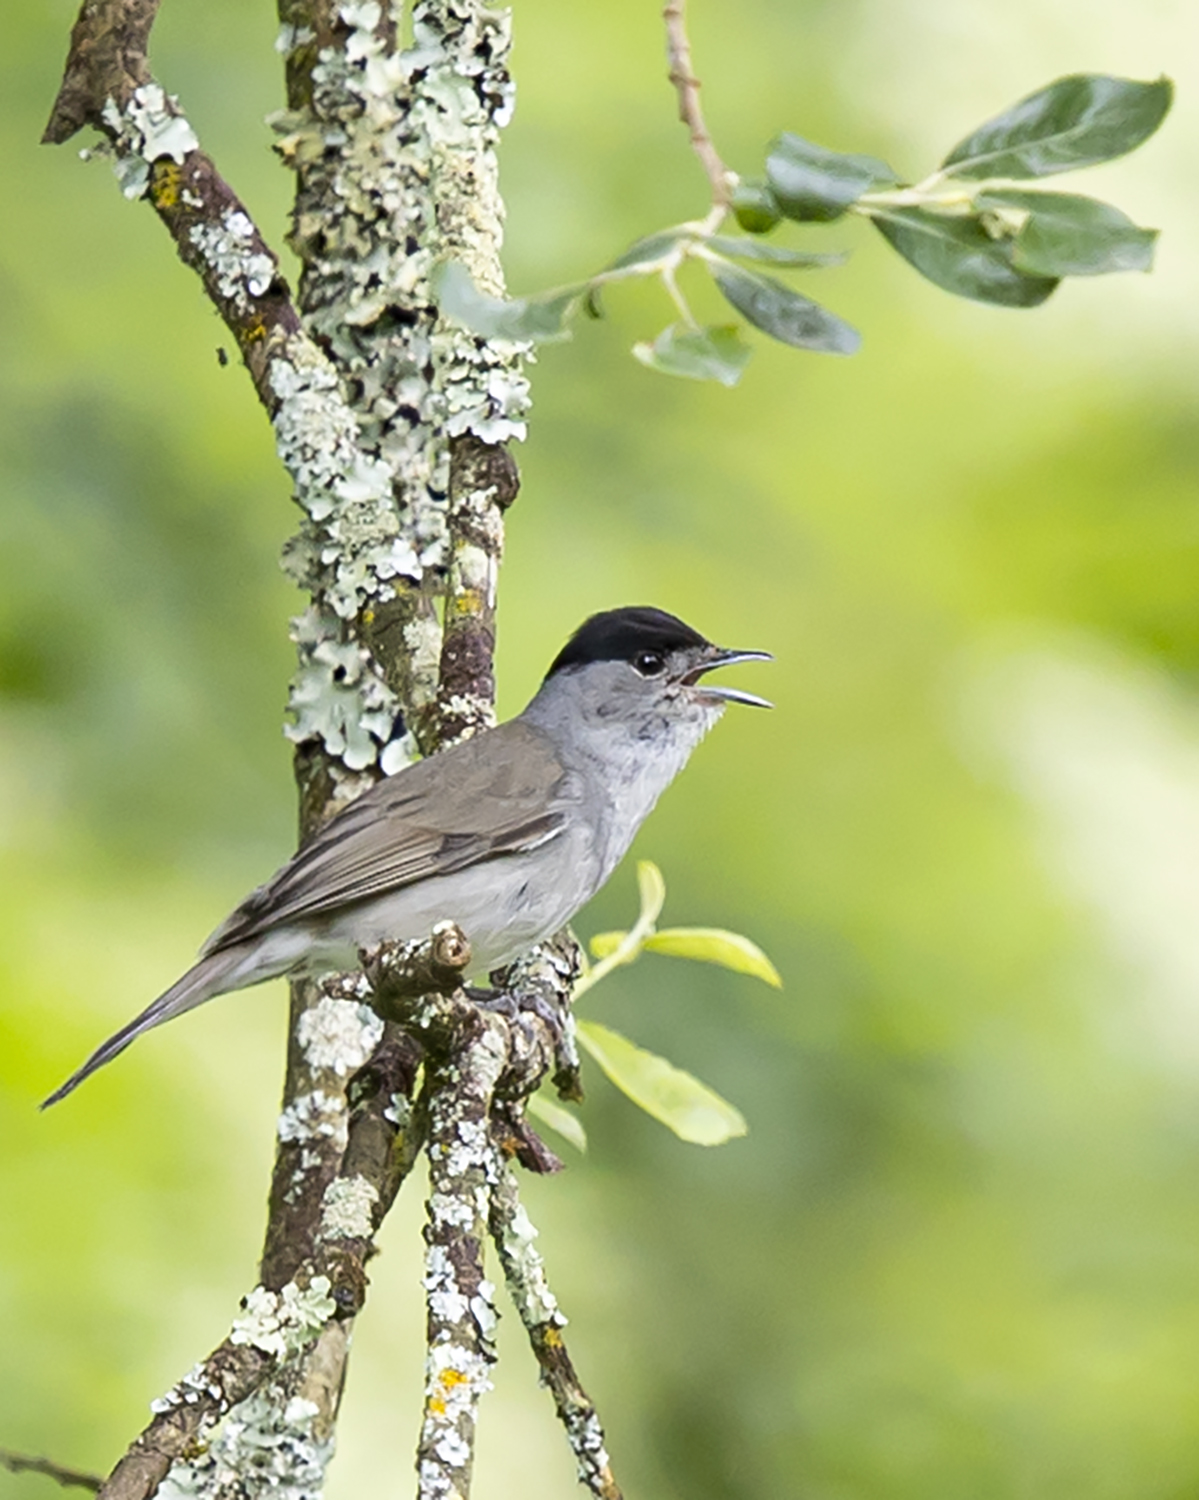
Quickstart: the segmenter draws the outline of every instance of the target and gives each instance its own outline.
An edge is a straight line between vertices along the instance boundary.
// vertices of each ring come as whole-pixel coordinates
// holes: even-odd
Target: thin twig
[[[27,1472],[40,1474],[53,1479],[62,1486],[84,1488],[94,1492],[99,1490],[103,1482],[101,1476],[62,1465],[45,1458],[27,1456],[0,1449],[0,1466],[14,1473]]]
[[[731,199],[733,176],[718,153],[705,124],[699,97],[700,81],[694,74],[685,18],[685,0],[667,0],[663,13],[666,30],[670,80],[677,92],[679,104],[679,120],[688,127],[691,145],[702,165],[710,183],[714,208],[726,208]]]
[[[505,1165],[491,1191],[490,1231],[504,1269],[507,1284],[526,1331],[578,1465],[579,1481],[599,1500],[622,1500],[621,1492],[613,1476],[601,1424],[593,1402],[582,1387],[566,1349],[561,1330],[566,1323],[546,1278],[542,1259],[533,1242],[538,1234],[519,1199],[517,1184],[511,1171]]]
[[[237,342],[259,396],[273,417],[280,401],[270,379],[272,364],[285,355],[295,363],[297,341],[308,344],[277,261],[243,204],[202,149],[178,104],[153,79],[145,56],[159,0],[85,0],[72,32],[63,81],[42,139],[46,144],[61,144],[89,124],[108,139],[127,197],[147,197],[172,237],[181,259],[201,277],[208,297]],[[304,350],[319,364],[326,362],[314,345]]]

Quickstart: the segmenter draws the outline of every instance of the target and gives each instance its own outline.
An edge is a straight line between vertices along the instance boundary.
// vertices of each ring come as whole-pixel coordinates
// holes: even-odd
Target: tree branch
[[[62,1465],[48,1459],[17,1454],[0,1448],[0,1467],[13,1473],[30,1472],[48,1477],[65,1487],[85,1488],[93,1492],[100,1490],[103,1481],[101,1476]]]
[[[261,401],[274,417],[282,400],[270,377],[272,362],[304,337],[275,253],[266,244],[245,207],[204,152],[183,112],[152,78],[145,56],[159,0],[86,0],[73,29],[64,78],[42,141],[58,145],[89,124],[107,138],[126,197],[148,197],[171,236],[182,260],[201,277],[207,295],[236,340]],[[308,360],[319,352],[305,349]]]
[[[537,1233],[520,1201],[517,1184],[509,1168],[503,1165],[497,1182],[492,1186],[489,1226],[512,1297],[528,1336],[577,1462],[579,1479],[598,1500],[623,1500],[612,1473],[600,1420],[573,1367],[561,1333],[566,1321],[546,1280],[543,1261],[534,1244]]]
[[[670,81],[675,87],[678,97],[680,121],[687,126],[691,145],[702,165],[710,183],[714,208],[726,208],[730,202],[734,177],[718,153],[706,127],[699,98],[700,81],[694,74],[685,17],[685,0],[667,0],[663,13],[666,30]]]

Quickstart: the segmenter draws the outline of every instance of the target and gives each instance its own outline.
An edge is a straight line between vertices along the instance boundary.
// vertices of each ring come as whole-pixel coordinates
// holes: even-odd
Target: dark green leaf
[[[587,290],[587,283],[554,290],[538,296],[510,301],[494,298],[480,291],[464,266],[456,261],[444,262],[434,276],[434,291],[443,314],[454,319],[484,338],[545,341],[567,337],[565,323]]]
[[[1058,284],[1056,279],[1028,274],[1016,269],[1012,262],[1013,240],[995,239],[988,235],[977,218],[940,215],[916,208],[876,210],[871,216],[876,226],[897,251],[928,279],[949,291],[971,299],[1012,307],[1032,307],[1044,302]]]
[[[741,180],[734,189],[731,201],[733,212],[739,226],[748,233],[759,234],[768,232],[780,222],[782,215],[778,202],[768,184],[761,180]]]
[[[837,153],[785,132],[772,145],[766,164],[769,183],[783,213],[788,217],[799,220],[830,221],[840,216],[864,193],[874,188],[894,186],[899,179],[887,164],[869,156]]]
[[[667,230],[647,236],[635,242],[605,268],[607,271],[627,269],[659,261],[667,254],[676,247],[683,236],[676,230]]]
[[[1064,77],[1026,98],[977,129],[950,152],[941,165],[951,176],[978,179],[994,177],[1041,177],[1126,155],[1156,131],[1172,102],[1172,83],[1164,78],[1148,83],[1103,75],[1080,74]]]
[[[1016,211],[1027,216],[1015,234],[1012,250],[1013,265],[1019,270],[1048,276],[1091,275],[1122,271],[1150,271],[1158,231],[1142,229],[1114,206],[1080,195],[1017,191],[1004,189],[979,194],[974,202],[982,210]]]
[[[793,346],[822,352],[853,354],[861,344],[860,336],[855,329],[828,311],[779,282],[756,273],[729,266],[715,269],[713,273],[723,295],[752,324],[771,336]]]
[[[611,1081],[639,1106],[688,1142],[714,1146],[747,1132],[746,1122],[738,1110],[701,1082],[659,1056],[636,1046],[622,1035],[592,1021],[577,1021],[577,1034],[580,1044],[599,1064]]]
[[[720,236],[711,236],[702,242],[721,255],[769,263],[781,267],[798,268],[828,266],[843,264],[849,258],[845,252],[825,253],[801,251],[765,243],[760,240]]]
[[[736,385],[753,352],[742,340],[735,325],[711,326],[693,330],[682,324],[675,324],[664,330],[652,344],[638,343],[633,350],[635,357],[648,367],[664,373],[702,380],[716,380],[728,387]]]

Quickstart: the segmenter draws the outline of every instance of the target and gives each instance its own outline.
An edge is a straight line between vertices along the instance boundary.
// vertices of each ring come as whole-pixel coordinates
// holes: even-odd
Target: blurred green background
[[[1161,135],[1134,157],[1076,180],[1163,232],[1156,273],[1068,283],[1042,311],[1008,313],[957,301],[920,280],[862,224],[813,231],[805,243],[854,253],[805,285],[866,333],[863,353],[845,362],[764,345],[735,392],[651,376],[626,351],[669,317],[651,288],[614,292],[608,321],[542,353],[501,595],[502,708],[517,710],[567,631],[590,609],[647,601],[675,610],[720,641],[777,653],[740,679],[777,699],[774,715],[731,712],[637,842],[666,872],[670,923],[722,923],[756,937],[784,972],[786,990],[652,956],[589,996],[586,1010],[690,1068],[742,1106],[752,1133],[714,1152],[682,1145],[592,1075],[584,1114],[593,1149],[527,1195],[630,1500],[952,1500],[1177,1500],[1199,1493],[1199,539],[1197,467],[1199,14],[1187,0],[696,0],[691,32],[711,125],[729,163],[753,172],[768,136],[785,127],[921,174],[971,126],[1062,71],[1175,75],[1181,96]],[[150,1037],[48,1117],[34,1105],[99,1040],[172,979],[228,907],[288,854],[294,825],[288,750],[279,732],[296,599],[275,564],[294,519],[267,428],[241,370],[217,365],[224,334],[148,210],[123,202],[105,165],[35,145],[57,86],[73,5],[9,5],[0,73],[5,219],[0,268],[0,1445],[105,1469],[145,1419],[147,1403],[220,1338],[255,1271],[281,1068],[282,986],[224,1000]],[[504,149],[510,283],[518,293],[579,277],[638,234],[703,210],[705,185],[673,114],[655,0],[588,6],[519,0],[519,110]],[[155,32],[155,67],[278,246],[290,189],[261,120],[281,97],[269,6],[171,0]],[[355,1352],[330,1500],[409,1494],[420,1385],[419,1193],[409,1192],[389,1223]],[[574,1494],[572,1467],[512,1315],[481,1433],[479,1500],[554,1500]],[[636,893],[630,864],[578,922],[584,934],[630,921]],[[0,1496],[33,1497],[49,1482],[0,1474]]]

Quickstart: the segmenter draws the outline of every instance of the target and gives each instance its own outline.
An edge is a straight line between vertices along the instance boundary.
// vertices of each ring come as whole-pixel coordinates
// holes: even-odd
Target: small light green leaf
[[[433,288],[443,314],[462,324],[481,337],[514,340],[551,341],[567,337],[566,322],[588,290],[586,282],[558,289],[532,297],[507,301],[489,296],[478,289],[466,268],[456,261],[442,263],[434,275]]]
[[[1150,271],[1158,231],[1140,228],[1117,208],[1086,196],[1003,189],[978,193],[974,203],[982,210],[1015,210],[1027,216],[1015,235],[1012,251],[1013,265],[1020,271],[1056,277],[1092,275],[1123,271]]]
[[[637,863],[637,873],[640,903],[640,911],[638,926],[644,929],[652,926],[661,912],[666,896],[666,889],[664,879],[658,866],[651,861],[643,860]]]
[[[667,230],[650,235],[636,241],[604,268],[608,271],[626,269],[659,262],[676,247],[684,236],[677,230]]]
[[[743,342],[735,325],[714,325],[697,329],[675,323],[659,334],[652,344],[639,343],[633,347],[634,356],[643,364],[662,373],[700,380],[716,380],[728,388],[738,382],[752,354],[750,347]]]
[[[715,928],[675,928],[658,931],[648,938],[644,944],[645,950],[719,965],[734,971],[751,975],[776,988],[782,988],[782,980],[771,961],[757,945],[742,935]]]
[[[732,192],[731,206],[738,225],[749,234],[766,234],[779,223],[782,217],[782,211],[769,185],[764,180],[740,180]]]
[[[779,282],[759,274],[730,266],[722,266],[712,270],[718,286],[728,301],[754,325],[771,336],[794,347],[839,354],[853,354],[862,340],[856,330],[833,314]]]
[[[592,957],[598,960],[604,959],[616,950],[627,936],[627,932],[621,931],[611,931],[597,934],[590,939],[589,946]]]
[[[896,186],[899,178],[887,164],[869,156],[834,152],[790,133],[783,133],[771,145],[766,164],[769,184],[784,215],[802,221],[830,221],[839,217],[863,194],[875,188]]]
[[[950,151],[941,168],[951,176],[970,179],[1042,177],[1116,158],[1133,150],[1156,131],[1171,106],[1173,87],[1168,78],[1146,83],[1107,75],[1081,74],[1060,78],[979,127]]]
[[[622,1035],[590,1020],[577,1022],[578,1040],[618,1088],[649,1114],[658,1119],[686,1141],[703,1145],[716,1145],[747,1132],[747,1124],[738,1110],[702,1083],[659,1056],[638,1047]]]
[[[526,1107],[528,1113],[559,1134],[581,1153],[586,1153],[588,1144],[585,1129],[576,1115],[542,1093],[536,1093],[529,1097]]]
[[[780,267],[795,268],[820,267],[844,264],[849,257],[845,252],[824,253],[801,251],[765,243],[760,240],[721,236],[709,236],[703,243],[717,253],[736,259],[744,259],[770,263]]]
[[[889,208],[870,212],[873,222],[889,243],[925,277],[948,291],[974,300],[1012,307],[1033,307],[1045,301],[1058,284],[1057,279],[1024,273],[1013,265],[1013,240],[989,236],[976,217],[947,216],[916,208]]]

